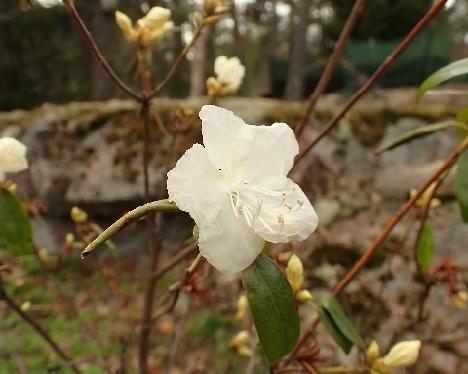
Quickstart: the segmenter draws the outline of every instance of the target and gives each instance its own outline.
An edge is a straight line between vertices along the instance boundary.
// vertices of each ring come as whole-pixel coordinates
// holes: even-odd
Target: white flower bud
[[[293,254],[289,260],[288,265],[286,269],[286,276],[293,290],[293,293],[296,293],[301,288],[304,281],[303,272],[303,265],[299,257]]]
[[[236,317],[234,317],[238,320],[242,320],[247,314],[247,313],[249,306],[248,300],[246,295],[241,295],[238,300],[237,305],[237,310]]]
[[[132,43],[135,42],[136,38],[136,32],[133,26],[132,22],[128,16],[122,12],[116,10],[115,15],[115,19],[118,26],[121,29],[122,33],[126,39],[128,41]]]
[[[28,167],[28,163],[26,157],[27,148],[20,142],[13,138],[9,137],[5,137],[0,139],[0,181],[4,179],[4,173],[18,172],[23,170]]]
[[[219,83],[225,86],[225,90],[224,94],[228,94],[236,92],[239,88],[241,84],[245,74],[245,67],[241,63],[238,57],[233,57],[229,58],[225,56],[218,56],[215,61],[214,69]]]
[[[380,357],[380,352],[378,344],[374,339],[369,346],[367,351],[366,354],[366,359],[368,364],[371,364]]]
[[[300,303],[305,303],[313,300],[313,297],[311,293],[307,290],[303,289],[304,290],[299,290],[295,295],[296,300]]]
[[[72,220],[76,223],[83,223],[87,221],[88,220],[88,216],[86,212],[82,210],[77,207],[73,207],[71,210],[71,216]]]
[[[392,347],[390,351],[387,355],[383,357],[383,362],[387,367],[394,368],[405,367],[413,365],[417,360],[420,351],[421,343],[419,340],[414,340],[410,341],[406,341],[398,343]]]

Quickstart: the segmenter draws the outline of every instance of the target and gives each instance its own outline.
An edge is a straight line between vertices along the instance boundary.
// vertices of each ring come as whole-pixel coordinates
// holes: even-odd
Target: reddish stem
[[[402,53],[406,50],[416,37],[427,25],[443,8],[447,0],[438,0],[437,2],[415,26],[406,37],[403,41],[385,60],[366,83],[358,90],[354,96],[350,98],[343,108],[336,114],[318,136],[306,145],[300,152],[296,159],[296,163],[300,160],[324,137],[330,132],[361,97],[366,94],[369,90],[385,73],[394,63]]]
[[[333,52],[328,61],[324,71],[314,91],[311,95],[307,103],[306,108],[295,130],[296,138],[300,137],[320,96],[326,89],[331,79],[334,70],[342,55],[348,41],[353,31],[357,21],[364,8],[365,0],[356,0],[355,4],[337,41]]]
[[[140,102],[143,98],[133,90],[120,79],[100,51],[92,35],[84,23],[71,0],[66,0],[65,4],[68,11],[76,23],[80,31],[83,35],[87,41],[95,57],[103,69],[107,74],[116,84],[120,89]]]

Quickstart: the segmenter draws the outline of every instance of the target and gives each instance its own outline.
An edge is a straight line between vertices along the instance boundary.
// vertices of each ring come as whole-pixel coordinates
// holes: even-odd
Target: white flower
[[[229,58],[225,56],[219,56],[215,59],[214,70],[216,75],[216,79],[223,85],[228,87],[234,92],[238,90],[241,84],[245,74],[245,67],[241,63],[238,57],[233,57]]]
[[[419,354],[421,343],[419,340],[414,340],[410,341],[404,341],[399,343],[392,347],[390,351],[387,355],[383,357],[383,361],[384,365],[391,368],[395,368],[411,366],[417,361]]]
[[[212,105],[205,105],[200,111],[204,146],[195,143],[178,161],[175,168],[168,173],[168,184],[169,199],[175,202],[180,209],[189,213],[199,227],[199,246],[201,254],[214,266],[219,270],[226,273],[236,273],[248,267],[261,252],[265,240],[272,242],[287,242],[293,240],[305,240],[315,229],[319,220],[312,206],[300,187],[287,177],[298,151],[298,144],[290,127],[283,123],[276,123],[270,126],[252,126],[247,124],[228,110]]]
[[[56,6],[63,5],[63,1],[61,0],[34,0],[35,3],[40,6],[44,8],[50,8]]]
[[[28,167],[28,163],[26,157],[26,153],[27,149],[22,143],[13,138],[9,137],[0,138],[0,182],[5,178],[5,173],[9,173],[22,171]]]
[[[115,11],[116,22],[126,39],[130,42],[136,44],[140,47],[145,48],[153,48],[165,35],[167,33],[174,28],[174,23],[170,21],[171,15],[171,10],[158,6],[151,8],[147,14],[136,22],[137,27],[134,27],[129,17],[125,14],[119,11]]]

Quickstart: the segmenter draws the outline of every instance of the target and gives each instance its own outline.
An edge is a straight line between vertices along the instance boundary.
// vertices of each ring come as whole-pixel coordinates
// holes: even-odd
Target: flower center
[[[242,182],[239,184],[228,193],[230,201],[234,214],[238,218],[243,218],[252,229],[256,225],[262,226],[272,233],[281,232],[285,224],[285,216],[300,209],[303,205],[304,201],[297,198],[297,194],[293,185],[290,189],[279,191],[272,190]]]

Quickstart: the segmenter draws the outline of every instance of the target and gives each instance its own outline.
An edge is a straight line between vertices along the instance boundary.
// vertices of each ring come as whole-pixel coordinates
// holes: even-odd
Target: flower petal
[[[198,241],[199,245],[200,253],[206,258],[208,262],[221,272],[233,274],[241,271],[250,266],[255,259],[261,252],[265,241],[253,231],[242,217],[236,217],[230,205],[227,196],[221,205],[216,220],[216,224],[200,226],[199,237]]]
[[[254,138],[253,151],[248,159],[243,166],[240,173],[247,182],[273,189],[280,188],[286,184],[287,180],[287,175],[293,166],[295,157],[299,151],[299,147],[293,131],[286,123],[275,123],[270,126],[249,126]]]
[[[202,126],[203,142],[209,157],[215,166],[223,172],[234,174],[236,171],[236,165],[246,158],[253,145],[253,138],[250,126],[246,125],[244,121],[235,115],[231,111],[212,105],[206,105],[202,107],[199,115],[202,121]]]
[[[267,191],[263,192],[260,188],[255,197],[258,201],[263,201],[257,218],[253,220],[253,228],[255,232],[267,241],[275,243],[281,242],[285,243],[293,240],[300,241],[307,239],[315,230],[318,224],[318,218],[315,211],[307,197],[298,185],[288,179],[284,191],[286,192],[276,196],[269,195]]]
[[[26,156],[27,149],[25,145],[13,138],[9,137],[0,138],[0,171],[7,173],[14,172],[18,172],[28,168],[28,162]]]
[[[198,225],[209,224],[213,224],[218,213],[221,200],[227,199],[227,193],[220,174],[209,159],[205,148],[199,144],[194,144],[178,161],[176,165],[167,175],[167,187],[169,195],[169,200],[174,201],[181,210],[188,212]]]

